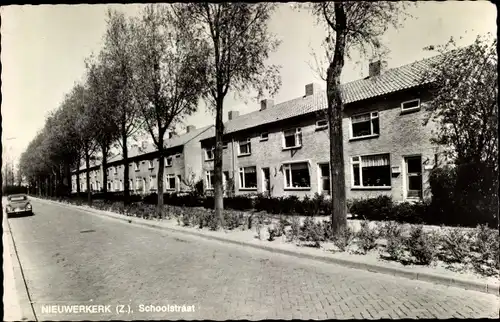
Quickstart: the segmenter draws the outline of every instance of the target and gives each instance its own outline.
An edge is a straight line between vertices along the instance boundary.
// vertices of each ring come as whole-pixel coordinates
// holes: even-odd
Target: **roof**
[[[166,149],[182,146],[189,142],[193,139],[206,131],[214,125],[210,125],[197,129],[195,129],[178,136],[174,136],[170,139],[167,139],[164,145]],[[133,146],[129,149],[128,153],[128,157],[131,158],[141,155],[151,153],[157,151],[156,147],[153,143],[149,142],[144,149],[140,146]],[[118,154],[108,159],[108,163],[114,162],[122,160],[122,154]]]
[[[341,85],[341,91],[344,104],[347,104],[389,94],[429,83],[430,79],[424,81],[424,77],[432,65],[440,61],[444,55],[438,55],[388,70],[378,76],[365,78],[347,83]],[[260,110],[239,116],[230,121],[224,123],[225,134],[231,133],[258,126],[263,124],[267,124],[310,113],[327,109],[327,102],[326,91],[321,91],[312,95],[300,97],[275,105],[260,112]],[[206,136],[207,139],[215,136],[215,130],[213,127]]]

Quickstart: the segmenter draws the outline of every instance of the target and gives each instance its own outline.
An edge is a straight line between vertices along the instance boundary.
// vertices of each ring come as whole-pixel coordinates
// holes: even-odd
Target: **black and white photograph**
[[[500,255],[498,183],[498,56],[496,3],[486,1],[187,2],[11,4],[0,7],[1,61],[1,190],[3,262],[3,321],[264,320],[500,319]]]

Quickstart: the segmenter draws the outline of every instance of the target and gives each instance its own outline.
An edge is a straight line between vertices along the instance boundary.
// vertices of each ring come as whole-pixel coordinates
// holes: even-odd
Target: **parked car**
[[[14,214],[32,214],[32,206],[26,194],[14,194],[16,195],[11,195],[7,197],[7,199],[6,212],[8,216]]]

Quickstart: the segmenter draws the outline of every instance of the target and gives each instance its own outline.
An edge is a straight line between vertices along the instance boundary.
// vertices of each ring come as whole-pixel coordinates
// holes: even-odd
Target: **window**
[[[320,130],[327,129],[328,127],[328,121],[325,119],[321,119],[316,122],[316,130]]]
[[[214,177],[214,171],[212,170],[208,170],[210,171],[206,171],[206,189],[213,189]]]
[[[285,188],[310,188],[310,178],[309,167],[307,162],[302,162],[300,163],[284,164],[283,167],[285,178]]]
[[[135,171],[139,171],[139,162],[134,162],[135,167]]]
[[[353,115],[351,118],[352,133],[352,137],[355,138],[371,136],[379,135],[380,130],[379,127],[379,121],[378,112],[372,112],[368,113]]]
[[[254,166],[252,167],[244,167],[239,169],[240,181],[240,188],[243,189],[256,189],[257,187],[257,176],[256,167]]]
[[[419,110],[420,108],[420,99],[413,99],[415,100],[406,101],[401,103],[401,108],[403,112],[410,111]]]
[[[149,177],[149,189],[151,190],[155,190],[156,188],[156,176],[154,175],[150,176]]]
[[[208,148],[205,150],[206,156],[206,160],[213,160],[214,158],[214,147],[210,147],[212,148]]]
[[[136,180],[136,185],[135,187],[137,191],[138,191],[142,190],[143,186],[142,185],[142,181],[140,177],[137,177]]]
[[[123,182],[121,179],[119,182],[119,187],[120,191],[123,191],[124,189]]]
[[[112,168],[114,169],[114,173],[116,176],[117,172],[117,167]]]
[[[129,179],[129,190],[133,191],[134,190],[133,179]]]
[[[296,148],[301,147],[302,141],[302,137],[301,128],[295,128],[297,129],[288,130],[284,131],[284,140],[283,144],[284,148]]]
[[[319,168],[320,188],[320,192],[323,193],[330,195],[330,171],[328,162],[323,164],[319,164]]]
[[[115,185],[114,189],[115,191],[119,191],[120,187],[119,182],[118,180],[115,180]]]
[[[379,154],[381,155],[359,156],[352,157],[352,179],[354,187],[391,187],[391,175],[389,154]]]
[[[173,190],[176,188],[176,184],[175,175],[173,174],[167,174],[166,176],[165,185],[165,189],[168,190]]]
[[[165,165],[168,166],[172,166],[173,161],[172,156],[169,156],[165,158]]]
[[[149,169],[155,168],[154,167],[154,160],[149,160]]]
[[[260,141],[267,141],[268,139],[268,135],[270,134],[266,132],[262,132],[264,133],[261,133],[260,137]]]
[[[110,182],[108,182],[108,190],[111,191],[112,191],[112,183]]]
[[[225,141],[223,143],[223,149],[227,149],[228,147],[228,143],[229,142]]]
[[[247,155],[251,154],[251,146],[250,139],[244,139],[246,140],[239,141],[239,154],[237,154],[241,156],[243,155]]]

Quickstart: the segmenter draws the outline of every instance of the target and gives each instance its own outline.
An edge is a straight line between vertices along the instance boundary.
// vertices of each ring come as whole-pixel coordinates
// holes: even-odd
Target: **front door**
[[[269,168],[262,168],[263,182],[263,192],[266,193],[270,193],[270,173]]]
[[[407,198],[414,199],[422,199],[422,161],[421,156],[415,156],[413,157],[405,157],[406,169],[406,182]]]

